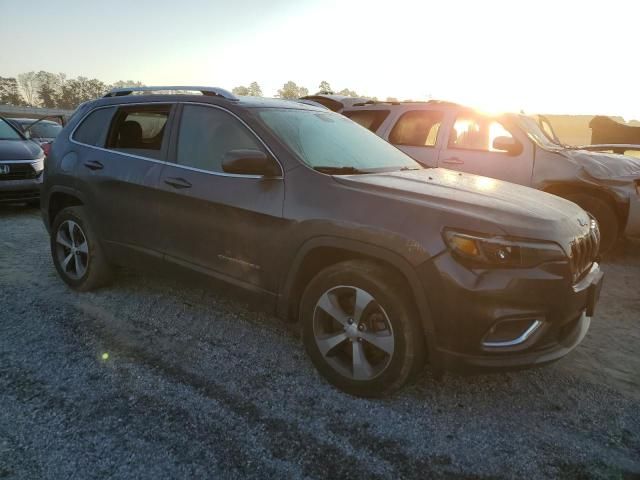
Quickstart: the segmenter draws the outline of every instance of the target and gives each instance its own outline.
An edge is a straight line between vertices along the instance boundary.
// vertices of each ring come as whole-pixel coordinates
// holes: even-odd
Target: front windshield
[[[40,122],[35,124],[29,129],[32,137],[39,138],[55,138],[62,129],[62,126],[56,123]]]
[[[520,126],[535,143],[544,148],[549,148],[556,149],[563,146],[548,138],[549,137],[542,129],[536,120],[525,115],[517,115],[517,121]]]
[[[271,131],[279,138],[306,164],[315,169],[352,169],[360,171],[388,171],[404,169],[418,169],[423,168],[408,156],[365,128],[339,114],[309,110],[267,108],[258,110],[258,116]]]
[[[16,130],[9,125],[4,119],[0,119],[0,140],[22,140],[22,137],[18,134]]]

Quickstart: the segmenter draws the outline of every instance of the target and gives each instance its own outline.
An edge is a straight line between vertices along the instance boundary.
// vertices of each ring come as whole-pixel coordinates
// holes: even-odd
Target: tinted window
[[[344,112],[344,115],[357,123],[373,132],[376,132],[389,113],[389,110],[360,110],[358,111],[354,111]]]
[[[176,161],[178,164],[214,172],[223,172],[222,163],[225,154],[231,150],[244,149],[250,149],[264,151],[263,147],[257,139],[244,125],[231,115],[219,109],[210,107],[190,105],[185,105],[183,109],[178,140]]]
[[[73,135],[73,139],[78,142],[89,145],[101,147],[104,146],[111,119],[115,110],[115,107],[98,109],[89,114],[81,123]]]
[[[432,147],[436,145],[437,137],[442,120],[442,112],[422,110],[417,110],[404,113],[394,127],[389,138],[390,143],[397,145],[416,146],[428,146]]]
[[[132,154],[154,158],[161,158],[161,152],[165,136],[166,126],[171,109],[171,105],[148,105],[150,106],[121,107],[116,114],[112,125],[107,144],[108,148]]]
[[[330,112],[320,112],[313,110],[305,110],[268,108],[259,110],[259,117],[269,129],[285,143],[303,162],[312,167],[328,167],[332,168],[349,167],[371,170],[397,170],[403,168],[411,168],[420,169],[419,165],[408,156],[376,135],[341,115]]]
[[[0,140],[21,140],[22,138],[15,129],[11,126],[4,120],[0,119]]]
[[[457,117],[449,139],[449,147],[454,148],[499,152],[499,150],[493,148],[493,141],[498,137],[502,136],[512,138],[511,133],[499,122],[490,118],[466,114]]]

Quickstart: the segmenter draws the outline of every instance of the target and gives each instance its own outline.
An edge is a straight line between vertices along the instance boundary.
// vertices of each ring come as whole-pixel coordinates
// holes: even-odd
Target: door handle
[[[446,159],[445,160],[444,158],[442,162],[448,164],[464,164],[464,161],[456,157],[451,157]]]
[[[101,162],[97,161],[89,161],[84,163],[85,167],[86,167],[92,170],[100,170],[104,168],[104,166]]]
[[[186,180],[182,178],[175,178],[171,177],[173,178],[168,178],[164,180],[165,183],[177,189],[181,189],[190,188],[192,187],[192,184]]]

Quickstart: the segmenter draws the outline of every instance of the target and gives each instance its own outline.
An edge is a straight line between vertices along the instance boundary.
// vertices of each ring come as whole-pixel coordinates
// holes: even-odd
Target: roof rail
[[[104,98],[130,95],[134,92],[170,91],[198,91],[207,96],[216,96],[224,98],[228,100],[236,101],[240,100],[234,94],[224,89],[215,87],[193,86],[145,86],[143,87],[132,87],[116,88],[111,90],[103,96],[106,97]]]

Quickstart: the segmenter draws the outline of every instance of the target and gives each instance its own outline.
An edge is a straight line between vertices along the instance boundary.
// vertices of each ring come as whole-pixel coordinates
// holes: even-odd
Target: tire
[[[600,249],[600,253],[603,254],[610,252],[616,244],[619,238],[620,226],[620,222],[615,210],[606,202],[596,197],[582,193],[567,195],[565,198],[575,203],[593,216],[598,222],[601,235]]]
[[[387,395],[399,389],[425,366],[425,344],[422,329],[412,300],[406,293],[406,282],[399,275],[372,262],[359,260],[340,262],[323,270],[311,280],[301,299],[300,314],[304,346],[313,363],[322,376],[337,388],[350,394],[366,397],[379,397]],[[367,307],[355,309],[356,297],[359,305]]]
[[[97,236],[87,220],[86,210],[80,206],[64,208],[55,218],[52,226],[50,240],[51,253],[56,270],[64,282],[77,291],[89,291],[105,285],[112,279],[112,271],[105,257]]]

